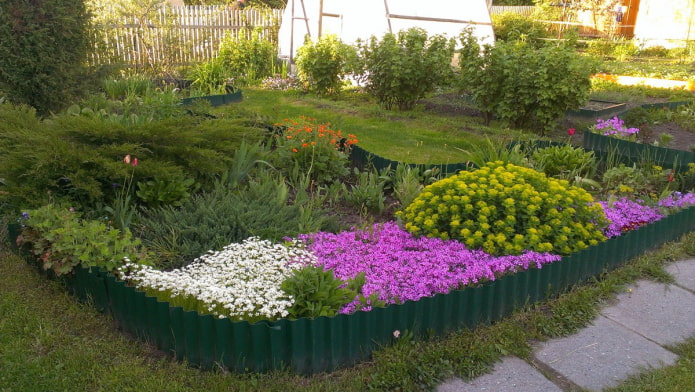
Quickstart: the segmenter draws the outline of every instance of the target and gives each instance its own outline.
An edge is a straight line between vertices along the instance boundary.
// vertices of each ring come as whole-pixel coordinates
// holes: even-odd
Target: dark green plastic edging
[[[462,328],[472,329],[502,319],[523,306],[553,296],[606,271],[611,270],[649,249],[659,246],[695,229],[695,208],[690,208],[666,217],[661,220],[566,257],[558,262],[500,278],[477,286],[374,310],[329,318],[286,320],[259,323],[235,322],[181,309],[147,296],[109,274],[104,276],[112,314],[123,329],[157,345],[161,349],[202,368],[222,367],[237,372],[262,372],[288,368],[297,373],[306,374],[330,371],[367,360],[374,349],[394,341],[393,331],[412,331],[417,337],[429,333],[439,335]]]
[[[262,372],[288,368],[297,373],[308,374],[330,371],[355,364],[368,359],[375,348],[393,342],[395,331],[411,331],[417,336],[431,333],[439,335],[462,328],[471,329],[500,320],[525,305],[554,296],[592,277],[613,269],[647,250],[661,245],[695,229],[695,208],[688,208],[651,224],[571,255],[539,269],[534,268],[461,290],[365,312],[312,319],[283,320],[250,324],[244,321],[234,322],[173,307],[146,295],[98,268],[79,269],[74,276],[74,291],[78,296],[92,298],[95,304],[109,310],[120,327],[182,360],[207,369],[219,366],[237,372]]]
[[[687,171],[689,163],[695,162],[695,153],[688,151],[678,150],[644,144],[618,139],[587,131],[583,134],[583,145],[586,150],[592,150],[598,155],[604,155],[613,154],[620,157],[623,163],[630,164],[645,160],[650,161],[665,168],[672,168],[678,171]]]
[[[403,163],[381,157],[365,150],[357,145],[352,145],[349,158],[353,166],[362,169],[369,168],[373,168],[380,171],[389,167],[394,170],[398,165]],[[442,174],[452,174],[475,167],[474,163],[468,162],[464,163],[438,164],[425,164],[405,163],[409,166],[422,168],[424,170],[437,167]]]
[[[204,100],[209,102],[211,106],[221,106],[226,104],[239,102],[243,99],[241,90],[238,90],[233,93],[229,94],[215,95],[184,98],[181,101],[183,105],[188,105],[192,104],[195,100]]]

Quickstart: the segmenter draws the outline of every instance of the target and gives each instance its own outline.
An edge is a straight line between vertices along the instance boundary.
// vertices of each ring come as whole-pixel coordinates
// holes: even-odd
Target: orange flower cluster
[[[299,152],[299,148],[307,148],[316,146],[318,143],[331,145],[336,149],[341,149],[348,148],[358,142],[357,137],[353,134],[344,135],[342,131],[330,129],[330,123],[317,124],[315,119],[303,116],[299,116],[299,121],[287,119],[284,119],[282,123],[274,124],[278,126],[285,126],[284,137],[287,142],[291,142],[292,146],[292,151],[296,153]]]

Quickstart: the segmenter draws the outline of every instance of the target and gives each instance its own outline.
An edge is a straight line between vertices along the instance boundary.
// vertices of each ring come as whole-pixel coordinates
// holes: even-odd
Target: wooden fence
[[[276,41],[282,10],[245,9],[241,10],[223,6],[184,6],[182,7],[164,7],[153,12],[151,17],[121,16],[101,25],[96,31],[96,47],[89,60],[92,65],[123,63],[135,67],[179,65],[198,62],[210,59],[216,56],[222,39],[229,34],[236,38],[240,33],[249,35],[252,30],[258,29],[261,36]]]
[[[490,15],[494,15],[506,13],[514,13],[519,14],[525,16],[530,16],[533,12],[536,6],[492,6],[490,9]]]

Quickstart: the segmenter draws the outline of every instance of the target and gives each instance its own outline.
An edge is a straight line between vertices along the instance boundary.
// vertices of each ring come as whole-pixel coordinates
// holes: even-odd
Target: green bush
[[[312,209],[310,204],[292,203],[290,188],[282,180],[266,175],[260,175],[238,189],[220,184],[211,191],[195,195],[180,208],[168,207],[157,209],[146,209],[139,220],[140,224],[136,230],[143,242],[154,254],[160,267],[174,268],[186,265],[209,250],[218,250],[232,242],[240,242],[251,236],[255,236],[265,239],[279,241],[288,236],[295,236],[300,233],[319,231],[327,226],[328,219],[321,209]]]
[[[211,189],[213,183],[226,174],[235,152],[243,141],[258,141],[267,137],[267,130],[253,127],[242,119],[199,120],[193,117],[183,117],[152,122],[135,126],[126,126],[83,116],[61,115],[40,124],[25,108],[5,104],[0,107],[0,170],[3,174],[7,193],[2,195],[5,207],[16,211],[21,208],[33,208],[46,204],[48,191],[55,199],[68,199],[74,205],[95,208],[100,204],[109,206],[116,196],[113,184],[121,184],[132,175],[133,184],[157,179],[166,183],[175,183],[183,179],[192,179],[204,189]],[[121,161],[128,154],[138,158],[141,164],[133,172]]]
[[[533,43],[537,42],[541,38],[546,38],[548,34],[543,25],[531,18],[517,13],[510,12],[506,12],[501,14],[492,15],[492,20],[496,41],[503,41],[507,42],[519,40],[526,41]]]
[[[355,56],[355,48],[345,44],[335,35],[322,35],[317,42],[312,42],[308,35],[303,46],[299,48],[297,52],[296,63],[298,71],[298,77],[308,90],[321,95],[334,94],[341,90],[343,83],[343,78],[348,71],[347,66],[351,58]]]
[[[500,162],[491,162],[477,170],[470,172],[463,172],[430,185],[400,214],[405,224],[405,229],[416,235],[459,240],[472,249],[481,249],[493,255],[518,254],[525,250],[566,254],[578,251],[605,239],[600,229],[606,223],[602,207],[594,202],[590,194],[579,188],[571,186],[566,181],[550,178],[534,170]]]
[[[294,299],[294,304],[288,309],[290,318],[298,318],[305,317],[314,318],[322,316],[328,317],[335,316],[343,306],[353,301],[361,287],[354,287],[354,281],[345,287],[345,282],[335,277],[332,270],[325,270],[319,266],[308,266],[297,270],[283,282],[281,288],[289,296]],[[361,277],[364,279],[364,272]]]
[[[274,136],[272,142],[274,148],[269,158],[273,166],[289,177],[293,178],[292,172],[296,172],[309,179],[317,185],[326,185],[340,179],[349,173],[348,164],[349,147],[358,141],[355,135],[349,134],[344,135],[341,130],[333,130],[329,124],[318,123],[315,119],[301,116],[296,119],[287,119],[276,125],[278,131]]]
[[[454,52],[454,41],[437,34],[429,38],[425,30],[418,28],[412,28],[395,34],[388,33],[380,40],[373,36],[368,42],[359,45],[361,56],[364,62],[367,84],[367,91],[372,95],[387,109],[397,107],[402,110],[412,109],[417,101],[433,91],[438,86],[449,84],[452,76],[451,64]]]
[[[588,100],[591,86],[591,76],[594,68],[592,61],[576,53],[572,47],[551,45],[535,48],[528,43],[517,41],[511,43],[499,42],[493,47],[487,45],[481,55],[480,46],[469,29],[461,35],[460,79],[462,91],[469,93],[480,110],[485,114],[487,123],[494,116],[507,125],[522,128],[537,128],[544,132],[550,130],[556,122],[568,110],[575,110]]]
[[[227,83],[230,77],[230,74],[219,57],[195,65],[191,71],[189,77],[192,81],[191,86],[191,96],[197,96],[218,95],[227,93]]]
[[[107,226],[105,220],[89,220],[83,219],[80,213],[62,206],[53,204],[48,204],[38,209],[26,211],[23,215],[22,223],[24,227],[18,241],[19,246],[28,246],[30,251],[36,258],[41,260],[44,269],[54,271],[57,276],[69,273],[79,264],[85,267],[98,266],[110,271],[114,270],[128,261],[138,263],[148,263],[147,255],[140,246],[140,239],[132,237],[130,230],[121,231]]]
[[[236,39],[231,35],[227,35],[220,43],[220,47],[218,57],[225,68],[227,73],[234,81],[235,85],[253,84],[273,75],[277,72],[280,64],[277,57],[277,48],[268,40],[262,37],[260,28],[251,31],[248,37],[242,30]]]
[[[86,32],[89,21],[84,2],[80,0],[59,0],[35,3],[18,0],[3,1],[0,13],[0,58],[0,88],[12,102],[32,105],[41,116],[58,111],[73,102],[74,98],[81,95],[85,90],[89,72],[85,65],[89,48],[89,41]]]
[[[596,170],[596,160],[593,152],[587,152],[582,148],[574,147],[570,145],[565,145],[561,146],[553,146],[536,150],[532,155],[531,159],[535,169],[546,174],[547,176],[566,180],[571,182],[578,176],[584,178],[591,178]]]

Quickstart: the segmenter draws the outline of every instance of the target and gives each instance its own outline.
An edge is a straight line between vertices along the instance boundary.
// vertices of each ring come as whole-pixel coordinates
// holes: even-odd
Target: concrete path
[[[457,379],[448,380],[436,389],[440,392],[471,392],[475,391],[514,392],[536,392],[599,391],[616,385],[629,376],[648,369],[674,364],[678,357],[667,347],[695,335],[695,258],[670,264],[666,269],[676,280],[675,284],[667,285],[644,280],[629,286],[625,292],[617,296],[610,306],[605,307],[591,325],[573,335],[536,344],[528,362],[515,357],[507,357],[497,364],[492,372],[468,382]]]

